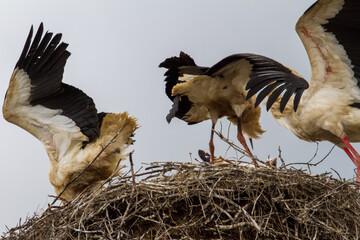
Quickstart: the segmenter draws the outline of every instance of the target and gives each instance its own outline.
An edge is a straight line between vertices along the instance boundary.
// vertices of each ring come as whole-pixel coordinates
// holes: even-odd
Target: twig
[[[309,167],[315,167],[321,163],[330,155],[332,151],[335,147],[337,145],[333,145],[333,146],[325,156],[319,161],[315,163],[311,163],[311,162],[313,159],[313,158],[306,162],[290,163],[285,165],[283,168],[287,168],[288,166],[297,165],[307,165]]]
[[[280,169],[284,168],[286,165],[286,164],[282,156],[282,151],[280,145],[278,148],[279,155],[278,156],[282,163],[282,166],[281,164]]]
[[[162,174],[151,181],[138,181],[135,189],[131,179],[139,175],[134,169],[134,174],[129,174],[116,179],[95,198],[88,195],[77,198],[69,204],[49,210],[29,220],[6,233],[10,237],[5,239],[82,239],[88,238],[97,239],[150,239],[154,238],[179,239],[234,239],[238,238],[251,239],[315,239],[358,239],[359,219],[360,210],[359,193],[354,189],[352,182],[341,181],[325,175],[311,176],[301,171],[281,171],[268,168],[247,169],[236,165],[202,165],[189,163],[165,162],[159,162],[151,164],[143,174],[152,175],[159,170]]]
[[[316,141],[316,148],[315,152],[313,156],[308,162],[312,162],[312,160],[314,160],[318,153],[319,145],[318,141],[317,143]]]
[[[342,179],[340,173],[339,175],[338,171],[334,170],[336,169],[330,168],[331,170],[335,172],[340,180]]]
[[[254,157],[256,160],[257,161],[263,164],[265,164],[265,162],[261,160],[254,156],[251,156],[245,151],[233,143],[228,139],[224,137],[221,133],[215,130],[214,131],[220,138],[222,140],[228,144],[235,150],[252,159]]]

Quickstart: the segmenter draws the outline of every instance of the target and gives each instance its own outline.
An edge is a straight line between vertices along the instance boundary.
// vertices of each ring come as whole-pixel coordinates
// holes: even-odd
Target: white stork
[[[298,137],[306,141],[329,141],[342,148],[354,163],[357,169],[357,181],[359,181],[360,171],[360,157],[358,153],[349,142],[360,142],[360,136],[360,0],[318,0],[301,16],[296,25],[296,30],[306,49],[310,61],[312,73],[309,83],[294,71],[272,60],[264,63],[255,59],[251,62],[257,67],[253,68],[247,88],[249,92],[246,98],[250,98],[259,91],[256,102],[256,106],[268,95],[267,109],[270,109],[273,116],[281,125],[290,130]]]
[[[250,69],[249,67],[250,63],[240,54],[236,55],[232,55],[222,60],[210,68],[197,66],[192,58],[185,53],[181,52],[179,57],[173,57],[167,59],[159,65],[169,70],[165,73],[166,89],[167,96],[175,103],[166,119],[170,122],[173,117],[177,117],[191,124],[197,123],[206,120],[210,118],[212,122],[212,127],[209,145],[210,153],[210,162],[214,164],[214,146],[213,142],[214,128],[216,123],[219,118],[226,116],[233,124],[237,125],[237,136],[239,141],[244,147],[246,151],[252,158],[254,164],[257,164],[244,138],[243,133],[250,137],[257,139],[264,132],[261,128],[259,121],[261,110],[259,107],[254,107],[255,97],[245,101],[246,94],[245,87],[249,78]]]
[[[33,28],[32,26],[26,41],[24,48],[12,74],[3,105],[3,115],[6,120],[26,130],[42,142],[50,159],[51,166],[49,176],[50,182],[54,186],[56,194],[62,193],[61,197],[66,200],[71,200],[77,196],[85,189],[89,190],[113,174],[116,175],[123,166],[118,163],[127,156],[125,150],[133,141],[131,137],[137,127],[136,119],[129,116],[127,112],[119,114],[97,113],[93,100],[80,90],[70,85],[62,83],[62,79],[65,65],[70,53],[66,50],[68,43],[59,43],[61,39],[61,34],[57,34],[53,37],[53,33],[47,32],[43,35],[43,24],[41,23],[35,36],[32,41]],[[101,151],[103,151],[94,162],[94,160]],[[109,143],[108,148],[102,149]]]

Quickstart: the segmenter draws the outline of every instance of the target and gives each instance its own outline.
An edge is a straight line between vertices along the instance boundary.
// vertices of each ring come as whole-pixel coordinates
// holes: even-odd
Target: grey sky
[[[311,73],[306,53],[294,29],[294,25],[299,17],[315,0],[195,0],[176,0],[80,1],[47,1],[43,0],[27,1],[4,0],[0,2],[0,106],[3,100],[13,68],[20,54],[31,24],[36,28],[42,20],[46,30],[63,33],[63,41],[70,43],[68,50],[72,53],[65,68],[64,81],[81,89],[94,99],[99,111],[118,112],[127,111],[138,118],[141,128],[137,130],[134,157],[136,169],[140,167],[142,162],[163,161],[190,161],[189,153],[193,153],[192,158],[197,157],[197,149],[208,150],[211,122],[207,121],[190,127],[176,118],[169,126],[164,118],[172,105],[164,93],[164,69],[158,68],[159,63],[168,57],[176,55],[182,50],[191,55],[199,65],[210,66],[230,54],[245,52],[257,53],[271,57],[295,69],[307,79]],[[0,145],[2,156],[0,160],[0,187],[1,191],[0,218],[0,232],[5,230],[4,224],[14,228],[19,219],[45,208],[47,203],[53,200],[47,196],[54,194],[53,188],[48,179],[49,161],[42,144],[34,137],[20,128],[7,122],[1,116],[0,121]],[[265,161],[268,154],[278,156],[278,145],[282,147],[284,157],[287,162],[307,161],[315,154],[316,144],[302,141],[276,123],[269,113],[263,112],[261,121],[263,129],[267,131],[260,140],[254,141],[254,154]],[[345,178],[352,178],[354,174],[354,165],[341,149],[336,148],[326,160],[314,170],[319,173],[335,169]],[[215,155],[225,155],[226,145],[215,137]],[[329,143],[320,143],[317,160],[321,159],[333,146]],[[233,158],[236,154],[230,150],[226,155]],[[222,120],[224,129],[228,126],[228,120]],[[360,145],[354,144],[355,148],[360,149]],[[236,131],[232,125],[232,134]]]

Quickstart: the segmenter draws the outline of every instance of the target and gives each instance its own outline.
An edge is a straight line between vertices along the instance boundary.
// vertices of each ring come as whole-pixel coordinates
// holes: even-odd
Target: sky
[[[161,161],[195,161],[198,149],[208,150],[211,122],[207,121],[190,126],[178,119],[174,119],[169,125],[165,118],[172,104],[165,94],[164,87],[164,69],[157,68],[160,62],[183,51],[191,55],[199,66],[212,66],[226,56],[237,53],[255,53],[271,57],[294,69],[308,79],[310,75],[310,65],[304,48],[294,29],[295,24],[300,15],[316,0],[278,0],[274,1],[262,0],[151,0],[111,0],[105,1],[83,0],[79,1],[65,0],[60,1],[32,0],[1,0],[0,5],[0,105],[2,106],[5,94],[12,71],[20,55],[31,25],[36,29],[40,22],[44,22],[44,29],[56,33],[63,33],[63,41],[69,44],[68,50],[72,53],[66,64],[63,81],[79,88],[93,98],[99,111],[112,112],[120,112],[127,111],[138,119],[141,126],[136,132],[133,158],[136,170],[141,168],[146,163]],[[34,212],[41,213],[53,199],[54,191],[48,179],[49,161],[44,148],[38,140],[22,129],[5,121],[1,115],[0,120],[0,148],[1,152],[0,165],[0,233],[6,230],[5,225],[11,228],[16,226],[20,219],[33,216]],[[316,154],[317,144],[302,141],[277,123],[268,112],[263,110],[261,120],[262,127],[266,131],[259,140],[255,140],[253,153],[262,160],[266,160],[268,156],[277,157],[279,145],[284,159],[287,163],[296,162],[306,162]],[[333,169],[343,178],[350,179],[354,177],[354,165],[341,149],[335,148],[323,163],[312,169],[313,174],[331,172],[337,177]],[[236,157],[236,153],[232,150],[227,151],[228,145],[215,136],[215,154],[232,158]],[[321,142],[314,162],[319,161],[329,152],[333,145],[327,142]],[[229,125],[228,121],[224,119],[217,126],[218,131],[222,125],[225,135]],[[235,135],[236,127],[230,126],[230,139],[237,143]],[[355,148],[360,150],[360,144],[354,144]]]

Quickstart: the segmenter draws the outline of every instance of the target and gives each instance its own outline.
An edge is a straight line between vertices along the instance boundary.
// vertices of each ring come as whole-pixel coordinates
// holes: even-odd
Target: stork
[[[320,141],[329,141],[343,149],[356,166],[356,179],[359,183],[360,169],[360,156],[349,142],[360,142],[360,31],[360,0],[318,0],[302,15],[296,24],[296,30],[307,52],[311,66],[311,75],[309,83],[301,76],[293,70],[274,61],[272,65],[259,64],[254,60],[255,67],[250,75],[250,79],[246,87],[249,91],[246,98],[250,99],[258,92],[255,107],[268,95],[266,107],[270,110],[273,117],[283,126],[288,129],[300,139],[311,142]]]
[[[243,146],[252,159],[254,164],[257,165],[256,159],[252,154],[245,140],[243,133],[249,137],[257,139],[264,131],[261,128],[259,121],[261,110],[259,107],[254,107],[255,97],[245,100],[246,94],[245,87],[249,78],[250,68],[250,63],[241,54],[228,56],[210,68],[197,66],[192,58],[181,51],[180,56],[167,59],[159,65],[169,70],[165,73],[166,88],[166,92],[168,96],[174,103],[167,118],[169,122],[173,117],[177,117],[191,124],[197,123],[211,118],[212,123],[209,146],[210,154],[210,162],[214,164],[214,146],[213,139],[215,126],[218,119],[226,116],[233,124],[237,125],[237,137],[239,141]]]
[[[3,115],[6,120],[26,130],[42,142],[50,160],[50,169],[49,178],[57,193],[64,200],[70,201],[84,191],[93,189],[102,181],[113,175],[117,175],[122,167],[119,163],[127,156],[126,149],[133,141],[132,136],[137,127],[136,119],[125,112],[118,114],[98,112],[92,99],[79,89],[62,82],[64,67],[70,54],[66,49],[68,44],[60,42],[62,35],[57,33],[53,38],[53,33],[47,32],[43,35],[43,24],[41,23],[33,40],[32,41],[33,29],[32,25],[23,50],[12,74],[3,105]]]

